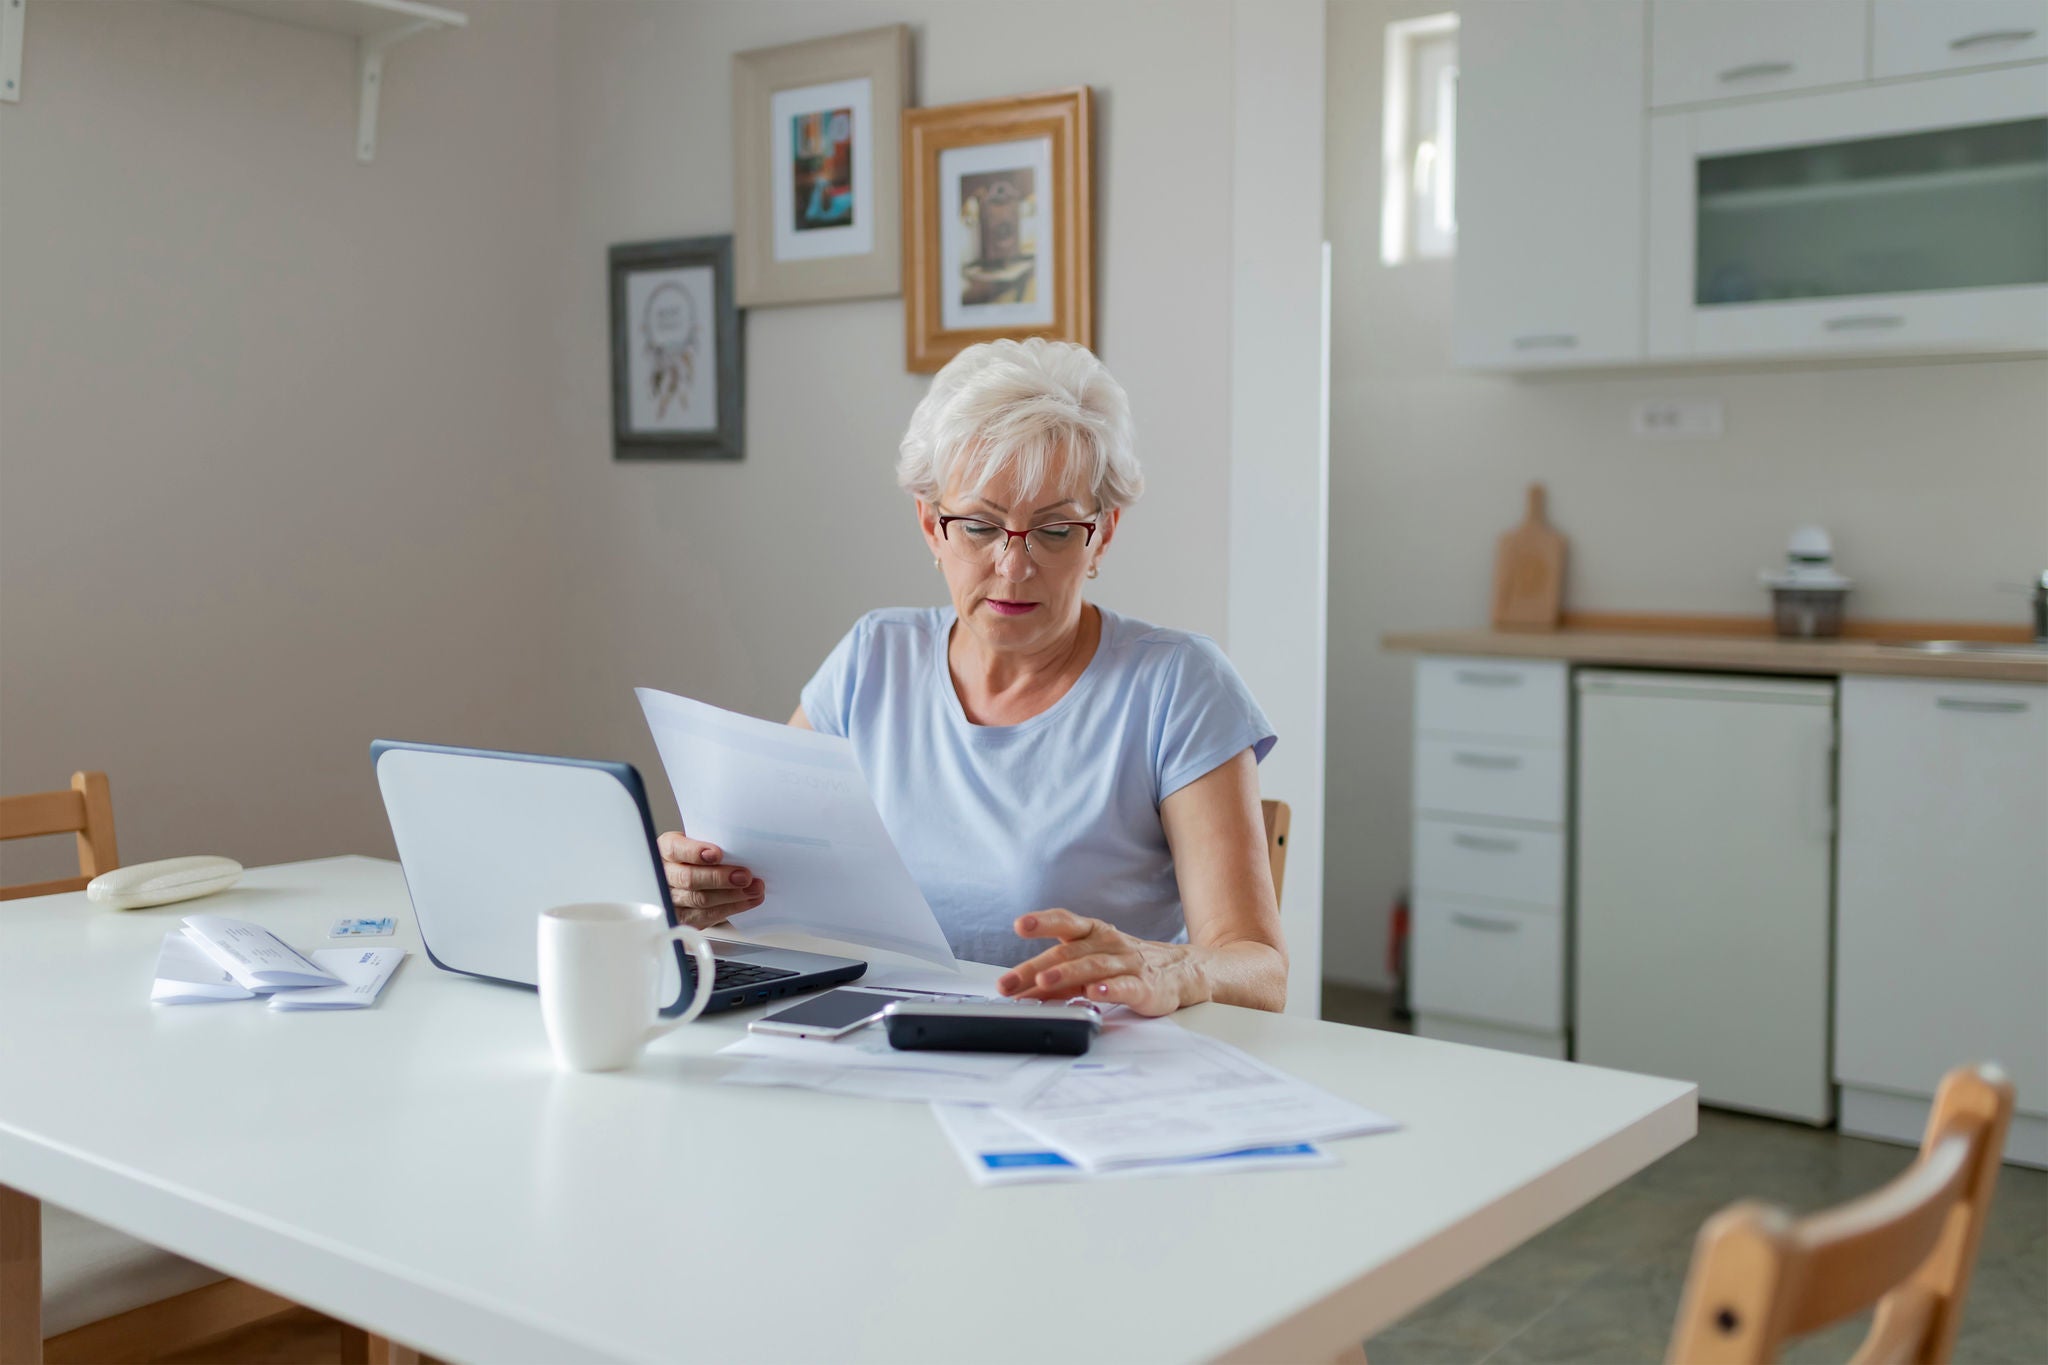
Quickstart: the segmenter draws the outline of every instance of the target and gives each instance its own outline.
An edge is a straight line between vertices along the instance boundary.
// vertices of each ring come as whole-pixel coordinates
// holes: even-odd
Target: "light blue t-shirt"
[[[1143,939],[1185,941],[1182,903],[1158,808],[1165,798],[1249,747],[1261,761],[1275,743],[1275,733],[1233,667],[1212,639],[1101,611],[1102,633],[1095,654],[1068,693],[1044,712],[1012,727],[969,723],[949,675],[947,647],[956,612],[949,607],[871,611],[844,637],[802,692],[802,708],[815,731],[849,738],[886,825],[959,958],[1015,966],[1048,945],[1016,937],[1011,924],[1022,913],[1056,906],[1101,919]]]

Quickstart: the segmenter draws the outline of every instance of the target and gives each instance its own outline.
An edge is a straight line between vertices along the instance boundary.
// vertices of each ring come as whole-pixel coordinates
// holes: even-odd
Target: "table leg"
[[[422,1365],[422,1356],[417,1350],[347,1324],[340,1323],[341,1365]]]
[[[1368,1365],[1365,1351],[1362,1343],[1345,1350],[1337,1356],[1331,1365]]]
[[[0,1365],[42,1365],[41,1299],[41,1213],[40,1200],[0,1184]]]

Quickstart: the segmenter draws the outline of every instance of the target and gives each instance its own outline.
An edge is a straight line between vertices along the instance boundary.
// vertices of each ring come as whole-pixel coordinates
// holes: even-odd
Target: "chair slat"
[[[1971,1122],[1965,1131],[1953,1131],[1894,1181],[1864,1197],[1809,1218],[1797,1226],[1794,1239],[1806,1261],[1800,1292],[1784,1326],[1788,1335],[1802,1335],[1865,1310],[1903,1283],[1931,1255],[1949,1222],[1969,1174],[1971,1157],[1983,1124]]]
[[[53,834],[74,833],[86,828],[86,804],[82,794],[73,790],[55,790],[0,798],[0,841]]]

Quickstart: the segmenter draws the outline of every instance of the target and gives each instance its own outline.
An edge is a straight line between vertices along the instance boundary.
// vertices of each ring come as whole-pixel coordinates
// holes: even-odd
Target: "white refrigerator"
[[[1829,1064],[1831,871],[1834,824],[1835,686],[1834,681],[1582,670],[1577,677],[1575,865],[1575,1057],[1582,1062],[1694,1081],[1703,1103],[1825,1124],[1834,1114]]]

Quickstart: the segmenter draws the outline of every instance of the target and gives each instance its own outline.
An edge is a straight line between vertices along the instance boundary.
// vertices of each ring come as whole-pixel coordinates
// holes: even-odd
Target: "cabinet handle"
[[[1509,754],[1485,754],[1459,750],[1453,756],[1453,761],[1462,766],[1491,770],[1513,770],[1522,767],[1522,756]]]
[[[1517,853],[1521,846],[1519,841],[1511,838],[1484,836],[1462,832],[1454,832],[1451,839],[1455,846],[1471,850],[1492,853]]]
[[[1481,917],[1461,912],[1453,912],[1450,917],[1454,924],[1466,928],[1489,933],[1518,933],[1522,927],[1519,922]]]
[[[1838,316],[1825,321],[1824,328],[1829,331],[1868,330],[1886,329],[1902,325],[1906,319],[1901,314],[1888,314],[1869,313]]]
[[[1545,349],[1568,349],[1576,347],[1578,340],[1575,334],[1559,333],[1537,333],[1513,337],[1511,344],[1515,350]]]
[[[1795,64],[1789,61],[1775,60],[1749,63],[1726,69],[1718,73],[1717,79],[1725,83],[1790,74],[1795,68]]]
[[[1508,670],[1457,669],[1454,674],[1455,680],[1466,685],[1496,687],[1519,686],[1524,682],[1524,675]]]
[[[1952,40],[1949,44],[1950,50],[1961,51],[1987,44],[2004,44],[2025,42],[2035,37],[2038,30],[2029,28],[1982,31]]]
[[[1993,700],[1951,697],[1939,697],[1936,703],[1938,708],[1951,711],[1990,714],[2006,714],[2023,713],[2029,709],[2029,703],[2021,700]]]

